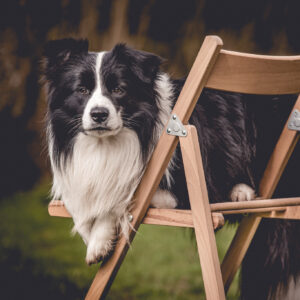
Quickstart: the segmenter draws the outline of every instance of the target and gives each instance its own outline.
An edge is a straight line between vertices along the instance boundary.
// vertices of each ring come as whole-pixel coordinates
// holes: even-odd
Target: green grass
[[[72,220],[60,218],[50,217],[47,212],[48,201],[47,196],[48,186],[43,185],[30,192],[16,195],[0,202],[0,275],[2,295],[7,295],[7,299],[78,299],[82,299],[85,294],[98,267],[97,266],[89,267],[84,263],[85,252],[85,245],[78,236],[71,236]],[[192,231],[187,229],[156,226],[142,225],[139,230],[114,282],[107,298],[111,300],[134,299],[205,299],[200,266]],[[236,228],[226,226],[216,234],[220,258],[222,259]],[[237,280],[235,280],[227,299],[238,299]]]

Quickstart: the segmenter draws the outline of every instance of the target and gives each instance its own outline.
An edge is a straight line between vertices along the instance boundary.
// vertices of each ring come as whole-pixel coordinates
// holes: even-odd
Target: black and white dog
[[[80,234],[87,246],[86,263],[96,263],[110,252],[119,231],[127,237],[130,224],[128,217],[132,197],[155,146],[170,116],[171,111],[185,80],[174,80],[160,70],[162,60],[156,55],[132,49],[122,44],[117,45],[111,52],[88,52],[88,42],[84,40],[65,39],[50,42],[45,46],[44,71],[48,99],[47,128],[48,144],[53,176],[52,197],[63,201],[74,220],[74,230]],[[293,105],[294,99],[283,97],[259,97],[226,93],[205,89],[202,94],[189,122],[197,127],[210,199],[214,202],[229,201],[246,201],[254,198],[257,185],[276,141]],[[264,223],[255,238],[260,240],[249,250],[243,270],[242,299],[287,299],[285,287],[294,285],[293,280],[299,278],[299,260],[300,256],[299,225],[290,222]],[[152,201],[152,206],[168,208],[187,208],[189,204],[182,163],[180,149],[177,149]],[[297,183],[295,193],[299,191]]]

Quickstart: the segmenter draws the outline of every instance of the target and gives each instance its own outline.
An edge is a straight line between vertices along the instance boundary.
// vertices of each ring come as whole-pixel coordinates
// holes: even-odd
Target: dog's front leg
[[[152,206],[156,208],[160,208],[173,209],[177,207],[177,203],[176,198],[170,191],[166,190],[158,189],[155,193],[151,201],[151,206]]]
[[[255,199],[255,192],[253,188],[246,184],[242,183],[241,183],[234,186],[230,193],[230,197],[231,201],[235,202],[248,201]]]
[[[113,247],[114,242],[116,237],[115,217],[111,216],[107,216],[103,217],[95,218],[90,234],[87,250],[86,259],[86,263],[89,265],[99,262],[103,258],[109,254]]]
[[[75,225],[73,229],[73,232],[78,232],[78,233],[81,237],[86,245],[88,245],[90,237],[91,229],[94,222],[94,220],[91,220],[83,222],[76,222],[76,219],[73,219]]]

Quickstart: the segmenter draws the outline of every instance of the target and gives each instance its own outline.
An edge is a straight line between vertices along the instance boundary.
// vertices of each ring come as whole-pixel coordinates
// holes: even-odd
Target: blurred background
[[[87,268],[84,263],[85,248],[79,237],[70,237],[71,221],[51,218],[47,215],[48,192],[50,187],[51,177],[44,136],[44,119],[46,102],[40,80],[40,63],[44,43],[48,40],[69,37],[88,38],[92,51],[109,50],[118,42],[125,42],[133,47],[155,53],[167,59],[164,69],[176,78],[187,74],[206,35],[215,34],[222,38],[226,49],[265,54],[287,55],[300,53],[300,0],[184,0],[93,0],[89,1],[77,0],[1,0],[0,5],[0,208],[0,299],[82,299],[98,267]],[[107,299],[199,299],[201,294],[204,300],[198,257],[190,239],[190,233],[179,229],[151,228],[143,225]],[[222,256],[235,230],[231,227],[220,231],[217,236]],[[230,292],[229,299],[236,299],[239,293],[236,280]]]

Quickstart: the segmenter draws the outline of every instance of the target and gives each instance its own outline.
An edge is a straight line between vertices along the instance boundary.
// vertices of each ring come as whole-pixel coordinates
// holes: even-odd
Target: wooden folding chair
[[[262,218],[300,219],[300,198],[270,199],[291,154],[299,138],[297,130],[300,126],[300,115],[297,111],[300,107],[300,96],[297,100],[290,118],[283,130],[268,164],[260,184],[259,195],[265,200],[254,200],[249,202],[209,204],[207,190],[196,128],[187,124],[197,101],[204,87],[234,92],[254,94],[300,94],[300,56],[282,57],[246,54],[222,50],[222,40],[215,36],[207,36],[204,41],[175,106],[170,119],[158,143],[134,197],[135,204],[132,213],[132,226],[137,231],[140,223],[187,227],[194,227],[207,299],[215,300],[225,299],[225,295],[244,257],[259,224]],[[147,209],[179,140],[181,148],[188,189],[191,210]],[[121,236],[112,255],[108,260],[103,262],[89,290],[86,299],[95,299],[104,298],[128,250],[128,243]],[[221,216],[227,214],[244,214],[248,214],[242,221],[223,261],[221,268],[218,257],[214,232],[214,228],[222,222]],[[49,204],[49,214],[55,216],[68,217],[69,215],[60,201],[54,201]],[[130,242],[135,237],[135,230],[130,231]]]

